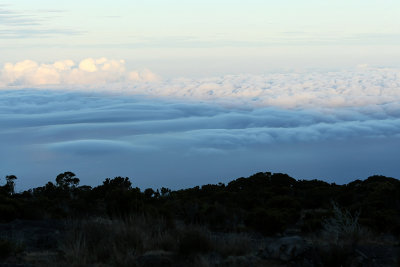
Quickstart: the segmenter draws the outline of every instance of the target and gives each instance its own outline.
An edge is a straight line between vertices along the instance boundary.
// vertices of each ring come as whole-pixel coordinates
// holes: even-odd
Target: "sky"
[[[203,77],[215,75],[247,73],[262,73],[266,71],[288,70],[302,68],[333,68],[352,67],[361,64],[370,64],[380,66],[397,66],[400,59],[400,21],[398,14],[400,3],[394,0],[346,0],[329,1],[307,0],[302,1],[288,0],[276,1],[262,0],[237,1],[233,0],[177,1],[168,0],[130,1],[125,0],[105,1],[66,1],[62,3],[51,1],[43,1],[16,0],[3,2],[0,6],[0,47],[1,51],[0,62],[16,62],[28,59],[44,63],[68,59],[79,61],[86,58],[97,58],[124,59],[129,68],[135,69],[148,68],[164,77],[172,78],[178,76]]]
[[[13,0],[1,2],[0,10],[0,177],[13,173],[19,177],[17,187],[24,188],[41,185],[64,171],[74,171],[84,184],[97,185],[106,177],[129,176],[140,187],[162,187],[180,188],[208,183],[224,182],[260,171],[284,172],[301,179],[322,179],[330,182],[343,183],[377,174],[397,177],[400,169],[397,165],[400,123],[400,30],[400,1],[384,0],[320,1],[308,0],[256,1],[174,1],[170,0],[126,1],[70,1],[66,2]]]

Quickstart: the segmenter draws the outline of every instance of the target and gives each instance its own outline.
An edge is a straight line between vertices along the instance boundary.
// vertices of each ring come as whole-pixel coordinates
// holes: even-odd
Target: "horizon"
[[[252,0],[245,4],[238,1],[205,1],[201,3],[154,0],[140,3],[123,0],[111,2],[75,1],[60,3],[44,0],[35,1],[17,0],[0,4],[0,145],[0,177],[10,174],[17,175],[17,187],[31,188],[53,180],[58,173],[73,171],[83,184],[96,185],[106,178],[118,176],[129,177],[135,186],[142,188],[184,188],[205,184],[223,182],[261,172],[286,173],[297,179],[316,179],[342,184],[377,174],[397,178],[400,168],[395,160],[399,157],[400,131],[400,19],[396,11],[400,9],[400,3],[393,0],[381,1],[337,1],[329,3],[313,0],[298,2],[291,0],[277,2]]]

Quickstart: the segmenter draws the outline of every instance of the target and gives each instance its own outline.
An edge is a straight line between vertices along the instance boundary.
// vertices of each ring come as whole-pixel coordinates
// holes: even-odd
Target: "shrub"
[[[255,247],[252,240],[250,235],[245,233],[228,233],[217,236],[215,240],[215,249],[220,255],[224,257],[233,256],[241,256],[249,254]]]
[[[207,253],[213,249],[213,241],[212,243],[210,232],[203,228],[199,227],[192,226],[184,229],[180,235],[179,244],[179,252],[183,255],[191,255],[201,253]]]
[[[321,235],[323,241],[315,242],[315,250],[321,261],[323,266],[349,266],[356,253],[355,250],[360,238],[364,234],[364,230],[360,227],[358,222],[359,214],[358,212],[353,215],[348,210],[340,208],[336,203],[332,202],[332,217],[323,222],[323,228]]]
[[[121,220],[93,219],[94,220],[72,222],[71,229],[61,248],[64,253],[65,258],[69,263],[76,264],[111,263],[117,258],[121,258],[128,254],[135,253],[139,250],[143,250],[143,237],[145,233],[138,227],[135,225],[126,224]]]
[[[16,244],[16,243],[9,240],[4,239],[0,239],[0,260],[2,260],[7,259],[7,258],[23,251],[23,247],[20,245]]]
[[[328,210],[320,209],[318,210],[308,210],[303,212],[304,215],[303,215],[301,228],[302,232],[309,233],[310,233],[321,230],[326,219],[331,214]]]
[[[18,217],[19,213],[17,210],[17,203],[9,198],[0,196],[0,212],[1,216],[0,218],[0,222],[8,222]]]
[[[285,229],[287,222],[287,215],[284,210],[272,209],[266,209],[258,208],[248,215],[246,222],[247,225],[256,231],[266,235],[273,235],[281,232]]]
[[[165,221],[161,218],[150,218],[146,216],[132,216],[124,220],[100,218],[88,220],[76,221],[71,223],[70,230],[61,247],[66,262],[73,265],[104,264],[115,266],[132,266],[132,262],[142,255],[149,251],[161,250],[172,251],[177,249],[178,238],[173,229],[168,228]]]
[[[333,213],[333,217],[330,218],[324,221],[323,226],[323,234],[328,237],[330,241],[336,244],[341,243],[344,241],[348,241],[353,243],[357,242],[359,238],[361,233],[361,229],[358,222],[359,212],[353,215],[347,210],[342,209],[338,207],[336,203],[332,202]]]

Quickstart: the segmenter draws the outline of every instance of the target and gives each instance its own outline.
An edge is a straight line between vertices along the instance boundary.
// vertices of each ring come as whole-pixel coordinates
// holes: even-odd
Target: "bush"
[[[332,202],[332,217],[331,217],[323,222],[323,229],[321,233],[322,241],[320,240],[314,244],[316,253],[319,256],[323,266],[349,266],[356,255],[356,247],[361,237],[365,232],[358,223],[359,213],[351,214],[348,210],[340,208],[336,203]]]
[[[4,260],[11,256],[12,256],[23,251],[23,250],[22,246],[18,245],[10,240],[0,239],[0,260]]]
[[[233,256],[241,256],[246,255],[252,252],[255,247],[254,242],[249,234],[243,233],[228,233],[217,236],[215,242],[215,249],[220,255],[224,257]]]
[[[320,209],[318,210],[308,210],[304,212],[304,215],[302,219],[301,231],[305,233],[310,233],[322,230],[323,224],[330,213],[328,210]]]
[[[191,255],[201,253],[206,253],[213,250],[213,244],[210,233],[206,229],[192,226],[187,228],[182,231],[179,242],[179,252],[183,255]]]
[[[132,262],[142,255],[149,251],[161,250],[172,251],[177,249],[178,238],[174,230],[167,227],[165,221],[161,218],[152,218],[145,216],[132,216],[124,220],[103,218],[71,222],[70,230],[61,247],[61,250],[64,254],[65,260],[72,265],[105,264],[113,266],[132,266]]]
[[[257,208],[256,210],[249,214],[248,219],[247,217],[246,223],[249,227],[256,231],[266,235],[273,235],[280,232],[284,231],[287,223],[287,215],[284,210],[272,209],[267,209]]]
[[[11,200],[9,199],[5,199],[0,197],[0,213],[1,215],[0,222],[7,222],[11,221],[16,218],[18,218],[18,214],[15,203]]]
[[[143,249],[143,240],[145,232],[136,225],[130,225],[118,220],[96,219],[86,221],[78,221],[72,223],[70,232],[61,247],[67,262],[74,264],[113,263],[118,258],[122,258],[131,253],[136,253],[138,251]]]
[[[333,209],[333,217],[326,220],[323,224],[323,230],[324,228],[323,234],[327,236],[330,241],[336,244],[340,243],[344,241],[350,242],[354,245],[358,240],[361,233],[361,229],[358,222],[359,212],[353,215],[347,210],[342,209],[336,205],[333,201],[332,205]]]

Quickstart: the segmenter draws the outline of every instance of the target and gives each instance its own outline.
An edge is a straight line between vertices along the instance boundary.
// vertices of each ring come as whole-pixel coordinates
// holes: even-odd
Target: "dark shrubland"
[[[400,181],[394,178],[375,175],[365,180],[357,180],[345,185],[338,185],[316,180],[297,180],[285,174],[258,173],[246,178],[239,178],[226,184],[211,184],[173,191],[167,188],[140,190],[126,177],[107,178],[97,187],[79,186],[80,181],[72,171],[57,175],[54,183],[49,181],[46,185],[21,192],[15,192],[15,175],[6,176],[6,185],[0,186],[0,261],[39,265],[79,266],[92,265],[117,266],[179,266],[193,265],[198,266],[241,266],[246,262],[251,266],[285,265],[291,262],[297,266],[361,266],[372,259],[383,267],[398,263],[400,227]],[[39,258],[38,252],[51,251],[51,256]],[[38,243],[49,244],[44,248]]]

